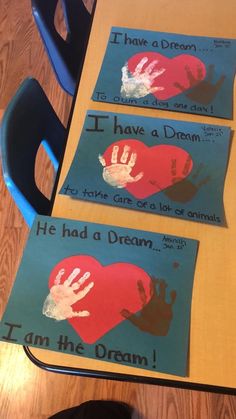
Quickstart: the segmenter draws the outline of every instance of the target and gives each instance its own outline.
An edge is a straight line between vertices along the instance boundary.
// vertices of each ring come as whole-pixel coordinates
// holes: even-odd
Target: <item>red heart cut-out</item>
[[[152,70],[154,72],[162,68],[166,70],[154,80],[152,87],[163,87],[164,89],[152,93],[158,100],[166,100],[175,96],[195,86],[205,78],[206,74],[206,69],[204,63],[198,58],[192,55],[186,54],[182,54],[172,58],[169,58],[159,53],[153,52],[140,52],[128,59],[128,69],[133,75],[137,66],[144,57],[148,58],[147,62],[142,66],[142,71],[145,71],[146,67],[156,59],[157,63]]]
[[[118,146],[117,163],[120,163],[122,159],[121,157],[125,146],[129,146],[129,153],[126,164],[129,164],[132,153],[136,153],[137,157],[134,165],[130,174],[134,177],[141,173],[143,174],[140,180],[136,182],[131,182],[127,184],[125,189],[136,198],[143,199],[166,189],[174,184],[179,182],[186,178],[191,172],[193,165],[192,159],[189,153],[180,147],[162,144],[149,147],[139,140],[133,139],[124,139],[113,143],[107,148],[103,155],[107,167],[111,164],[111,158],[114,147]]]
[[[49,286],[50,290],[56,283],[58,287],[58,276],[59,272],[63,272],[60,278],[60,282],[59,286],[62,286],[75,269],[80,269],[80,271],[73,280],[70,285],[65,286],[73,287],[86,272],[90,272],[90,276],[79,288],[74,290],[74,293],[78,293],[93,281],[93,286],[84,298],[72,305],[73,311],[87,311],[91,314],[86,317],[76,317],[66,319],[85,343],[91,344],[95,342],[105,334],[125,320],[121,313],[122,310],[126,309],[133,313],[138,312],[142,307],[142,303],[138,289],[137,283],[141,280],[146,294],[146,300],[149,301],[150,297],[150,284],[151,280],[148,274],[141,268],[133,264],[127,263],[114,263],[104,267],[98,260],[91,256],[85,255],[76,255],[61,260],[53,269],[50,274],[49,281]]]

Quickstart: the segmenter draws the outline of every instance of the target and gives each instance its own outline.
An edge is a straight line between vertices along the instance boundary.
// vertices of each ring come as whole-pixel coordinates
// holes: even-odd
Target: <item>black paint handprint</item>
[[[172,162],[171,170],[173,178],[173,185],[162,192],[173,201],[178,202],[185,203],[189,201],[194,198],[194,197],[202,186],[206,184],[210,181],[210,176],[205,176],[202,180],[198,180],[200,173],[204,166],[200,164],[194,174],[189,178],[182,179],[181,181],[178,181],[178,178],[176,178],[176,163]]]
[[[185,68],[189,82],[189,89],[192,89],[186,93],[185,93],[186,97],[187,97],[193,101],[197,102],[204,105],[207,105],[212,102],[212,101],[222,85],[225,79],[225,75],[222,75],[215,84],[212,81],[214,73],[214,65],[209,65],[206,78],[202,81],[202,70],[199,66],[198,71],[197,79],[193,74],[187,65]],[[177,82],[174,84],[181,92],[186,92],[186,88]]]
[[[140,297],[142,304],[142,308],[140,313],[136,315],[125,309],[121,310],[121,315],[130,321],[131,323],[142,331],[149,333],[156,336],[166,336],[168,333],[172,318],[173,318],[173,313],[172,308],[176,298],[176,291],[172,290],[170,293],[171,298],[171,302],[169,303],[166,302],[166,291],[167,285],[164,280],[160,280],[156,278],[152,278],[150,285],[150,299],[147,304],[147,297],[143,285],[142,281],[137,281],[137,286]],[[157,292],[156,285],[158,285],[159,290]]]

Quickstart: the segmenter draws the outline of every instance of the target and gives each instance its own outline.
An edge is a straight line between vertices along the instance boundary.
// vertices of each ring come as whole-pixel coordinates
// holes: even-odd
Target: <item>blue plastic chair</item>
[[[10,102],[4,114],[0,130],[0,140],[3,176],[8,189],[16,203],[29,227],[31,227],[37,213],[45,215],[49,214],[51,209],[51,202],[38,188],[35,181],[35,164],[37,152],[42,142],[54,166],[56,172],[61,158],[62,158],[66,141],[66,130],[58,118],[39,83],[34,78],[28,78],[23,82]]]
[[[67,29],[67,37],[65,41],[57,31],[54,24],[54,19],[58,0],[31,0],[32,4],[32,9],[33,15],[45,47],[58,80],[62,88],[71,95],[74,95],[76,85],[79,81],[81,73],[89,35],[92,21],[92,17],[84,5],[83,0],[61,0]]]

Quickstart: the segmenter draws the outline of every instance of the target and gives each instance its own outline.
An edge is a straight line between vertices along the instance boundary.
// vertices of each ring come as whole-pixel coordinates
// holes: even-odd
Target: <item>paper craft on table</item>
[[[79,199],[137,210],[223,226],[226,222],[224,212],[223,197],[224,183],[228,159],[231,132],[229,127],[220,126],[144,117],[139,116],[92,111],[88,111],[79,142],[73,161],[62,187],[60,193]]]
[[[116,27],[112,27],[106,51],[96,85],[91,98],[96,101],[177,111],[232,119],[233,99],[233,87],[236,63],[236,39],[214,38],[165,33]]]
[[[193,282],[198,242],[194,240],[173,236],[100,224],[88,223],[44,216],[37,216],[30,233],[12,292],[4,315],[0,325],[0,340],[7,342],[37,347],[125,365],[148,370],[157,371],[183,376],[187,374],[190,315]]]

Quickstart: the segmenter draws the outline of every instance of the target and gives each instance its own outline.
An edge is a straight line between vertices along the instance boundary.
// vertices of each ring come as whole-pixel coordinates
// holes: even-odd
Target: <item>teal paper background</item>
[[[218,225],[226,226],[223,201],[223,195],[224,183],[228,159],[230,140],[230,128],[217,125],[211,125],[129,115],[109,113],[94,111],[88,111],[77,149],[72,164],[61,189],[60,193],[70,195],[74,198],[150,212]],[[106,183],[102,176],[102,166],[98,159],[98,154],[103,154],[109,145],[120,139],[136,138],[150,147],[155,145],[164,144],[174,145],[182,148],[190,154],[194,163],[192,171],[187,178],[197,185],[199,181],[209,177],[209,181],[201,187],[190,201],[184,203],[172,201],[163,191],[142,200],[135,199],[127,190],[113,187]],[[145,131],[144,135],[114,133],[114,118],[115,114],[121,126],[143,126]],[[195,141],[172,138],[165,138],[163,127],[167,125],[172,127],[178,132],[188,133],[192,139],[194,134],[199,136],[200,141]],[[84,196],[83,192],[86,188],[89,191],[100,191],[109,197],[105,200],[100,197]],[[123,198],[130,198],[134,201],[132,205],[114,202],[114,197],[117,193]],[[99,128],[104,131],[87,131],[95,126],[94,115],[105,119],[99,120]],[[164,212],[160,210],[160,203],[172,207],[171,211]],[[149,202],[145,209],[138,207],[137,201]],[[198,178],[193,179],[193,175],[197,172],[199,165],[203,166]],[[159,138],[154,137],[150,134],[154,129],[158,130]],[[202,218],[190,215],[194,213],[206,215]],[[184,209],[184,215],[178,213],[180,209]],[[66,189],[68,184],[73,191]],[[152,209],[152,202],[156,208]]]
[[[236,63],[236,40],[230,39],[189,36],[177,34],[148,31],[116,27],[112,27],[107,47],[102,65],[92,97],[93,100],[121,104],[136,106],[147,107],[213,116],[232,119],[233,95],[233,86]],[[160,53],[171,59],[181,54],[189,54],[195,56],[204,62],[207,70],[209,65],[214,65],[214,73],[212,83],[215,85],[222,75],[226,76],[223,84],[210,104],[204,105],[191,100],[186,97],[185,93],[181,93],[174,97],[167,100],[157,100],[160,104],[153,104],[156,98],[151,94],[139,99],[122,99],[120,95],[121,81],[121,69],[125,64],[129,58],[135,54],[144,51],[151,51]],[[181,45],[189,45],[194,44],[196,47],[196,51],[189,49],[182,49],[155,47],[152,46],[153,41],[158,41],[160,45],[162,40],[177,43]],[[125,43],[124,34],[131,38],[137,38],[144,39],[149,43],[145,46],[138,46]],[[113,31],[122,34],[117,37],[117,44],[111,42],[114,38]],[[187,105],[186,109],[182,109],[176,106],[177,103]],[[192,105],[196,105],[197,109],[192,109]],[[146,99],[149,103],[145,104]]]
[[[60,335],[68,336],[69,341],[78,344],[82,341],[66,320],[62,321],[56,321],[41,314],[44,301],[49,292],[48,285],[49,274],[54,266],[63,258],[74,255],[90,255],[96,257],[104,266],[117,262],[126,262],[134,264],[142,268],[150,275],[165,279],[168,284],[166,302],[170,300],[170,291],[174,289],[177,293],[177,298],[173,307],[174,316],[167,337],[156,337],[138,330],[127,320],[113,329],[97,342],[105,345],[110,349],[120,350],[124,353],[139,354],[148,358],[148,364],[147,369],[185,376],[187,372],[187,361],[192,290],[196,256],[198,244],[196,240],[183,239],[180,247],[176,244],[173,249],[165,248],[163,240],[164,235],[97,224],[87,223],[41,216],[37,216],[29,237],[8,305],[0,325],[0,339],[4,341],[10,329],[5,323],[17,324],[23,327],[14,329],[12,336],[18,344],[29,344],[25,339],[26,335],[31,332],[36,336],[49,337],[51,343],[47,349],[58,350],[57,341]],[[153,248],[123,245],[116,243],[112,244],[107,241],[107,234],[108,230],[115,230],[117,234],[153,240]],[[67,228],[82,231],[86,225],[88,229],[88,237],[84,239],[77,237],[62,237],[61,233],[64,222]],[[84,344],[84,356],[94,358],[95,345]],[[47,234],[40,233],[36,234],[38,225],[47,227]],[[100,231],[102,240],[97,241],[92,238],[95,231]],[[153,367],[153,350],[156,350],[156,363]],[[50,226],[55,226],[54,234],[48,234]],[[174,240],[174,236],[165,236]],[[178,262],[178,268],[173,265]]]

